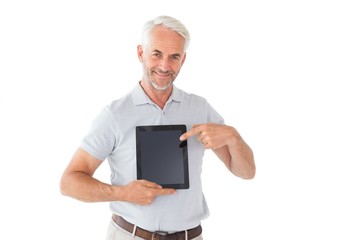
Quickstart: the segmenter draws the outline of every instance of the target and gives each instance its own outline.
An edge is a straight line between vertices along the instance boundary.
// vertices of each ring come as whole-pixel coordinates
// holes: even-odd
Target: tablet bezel
[[[143,179],[143,175],[141,165],[141,140],[140,136],[141,132],[145,132],[149,131],[153,132],[168,131],[180,131],[182,134],[186,132],[186,125],[180,124],[176,125],[152,125],[136,126],[136,156],[137,160],[136,164],[137,168],[137,179]],[[157,183],[164,188],[183,189],[189,189],[189,179],[188,160],[188,156],[187,141],[186,140],[182,142],[179,139],[179,146],[180,144],[182,149],[183,171],[184,169],[183,176],[183,182],[175,183]],[[145,180],[154,181],[149,179]]]

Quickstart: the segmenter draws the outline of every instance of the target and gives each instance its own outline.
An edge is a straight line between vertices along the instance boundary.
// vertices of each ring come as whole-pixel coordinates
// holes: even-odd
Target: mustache
[[[164,71],[158,68],[154,68],[156,69],[152,70],[158,73],[163,74],[173,75],[176,73],[173,71]]]

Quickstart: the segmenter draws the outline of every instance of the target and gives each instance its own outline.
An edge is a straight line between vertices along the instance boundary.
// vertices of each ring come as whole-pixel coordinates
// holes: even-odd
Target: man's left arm
[[[235,175],[244,179],[252,179],[255,175],[256,170],[253,153],[251,149],[247,144],[242,138],[235,128],[230,126],[219,124],[210,123],[204,124],[193,125],[193,128],[187,132],[183,134],[180,138],[181,141],[185,140],[192,136],[197,135],[198,140],[203,144],[206,149],[212,149],[217,156],[221,159],[229,170]]]

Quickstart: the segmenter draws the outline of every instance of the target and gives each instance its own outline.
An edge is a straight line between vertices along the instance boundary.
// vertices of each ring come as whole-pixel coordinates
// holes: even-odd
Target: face
[[[143,81],[154,89],[162,91],[169,90],[177,76],[185,60],[186,56],[184,48],[185,41],[183,37],[177,33],[161,26],[158,26],[154,28],[146,46],[138,46],[138,56],[143,65]]]

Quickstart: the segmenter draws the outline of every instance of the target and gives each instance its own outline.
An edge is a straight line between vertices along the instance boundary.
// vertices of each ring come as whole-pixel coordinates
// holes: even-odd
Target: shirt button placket
[[[162,120],[162,124],[165,124],[166,120],[166,115],[164,109],[161,114],[162,116],[161,115]]]

